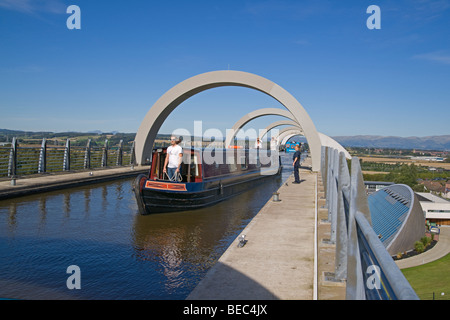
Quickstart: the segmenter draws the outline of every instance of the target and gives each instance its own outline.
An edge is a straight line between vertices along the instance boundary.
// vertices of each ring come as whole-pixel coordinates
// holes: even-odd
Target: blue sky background
[[[331,136],[349,135],[422,136],[450,134],[450,0],[350,1],[274,1],[194,1],[0,0],[0,128],[37,131],[107,131],[136,132],[148,110],[159,97],[176,84],[192,76],[209,71],[231,69],[254,73],[272,80],[290,92],[305,108],[319,131]],[[225,132],[244,114],[259,108],[282,107],[277,101],[251,89],[229,87],[213,89],[199,94],[186,101],[169,116],[160,132],[167,133],[177,128],[193,130],[193,120],[203,120],[203,129],[217,128]],[[66,9],[71,3],[81,7],[81,30],[68,30]],[[366,8],[373,3],[381,8],[381,30],[368,30]],[[280,118],[272,116],[259,118],[246,126],[259,129]]]

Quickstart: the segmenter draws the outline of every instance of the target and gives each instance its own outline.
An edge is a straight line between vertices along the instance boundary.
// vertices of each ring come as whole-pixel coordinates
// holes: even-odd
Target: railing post
[[[46,172],[47,154],[47,142],[46,138],[43,138],[41,146],[39,158],[38,173],[44,173]]]
[[[338,196],[339,174],[339,155],[337,149],[332,149],[332,171],[333,173],[332,178],[331,195],[332,193],[331,214],[331,226],[330,239],[330,243],[334,244],[336,241],[336,235],[337,217],[338,205],[337,207],[338,200]]]
[[[350,204],[349,215],[347,259],[347,274],[346,297],[347,300],[366,300],[364,285],[365,286],[362,270],[359,244],[358,239],[356,219],[356,214],[367,205],[367,199],[362,197],[360,187],[362,183],[363,193],[364,191],[364,183],[362,180],[362,175],[358,158],[353,156],[351,164]]]
[[[322,172],[322,183],[324,187],[324,196],[326,200],[324,207],[324,208],[327,207],[328,203],[327,196],[328,192],[327,187],[328,189],[328,174],[329,170],[328,159],[329,147],[324,147],[323,162],[324,163],[323,166],[324,168]]]
[[[327,222],[331,222],[331,211],[332,205],[331,207],[332,199],[332,190],[331,192],[332,186],[332,149],[328,147],[327,158],[327,178],[326,180],[327,184],[326,193],[326,204],[328,211],[328,215],[326,223]]]
[[[90,145],[91,143],[91,139],[88,139],[85,151],[84,164],[84,169],[88,169],[91,168],[91,149]]]
[[[11,145],[8,167],[8,176],[14,178],[17,174],[17,153],[18,145],[17,138],[15,137],[13,137]]]
[[[135,161],[135,141],[133,141],[131,146],[130,155],[130,165],[133,166],[134,166],[136,162]]]
[[[117,158],[116,162],[116,166],[122,166],[123,152],[123,140],[120,140],[118,148]]]
[[[63,169],[63,171],[70,171],[70,139],[67,139],[64,152]]]
[[[355,160],[357,170],[355,173],[357,176],[357,180],[358,186],[357,184],[358,192],[358,211],[362,213],[370,225],[372,226],[370,209],[368,203],[367,195],[363,178],[362,170],[361,169],[360,162],[358,158],[357,159],[356,157],[357,161]],[[352,162],[352,175],[353,173],[353,160]]]
[[[102,158],[101,167],[105,167],[107,166],[108,156],[108,139],[106,139],[104,145],[103,153],[102,154]]]
[[[335,273],[335,278],[341,280],[347,279],[347,252],[348,240],[347,238],[348,234],[347,225],[348,211],[346,214],[345,201],[349,202],[350,190],[350,179],[349,172],[344,152],[339,152],[339,179],[337,199],[337,214],[336,237]]]
[[[328,218],[326,222],[330,223],[331,225],[330,243],[334,243],[335,238],[334,231],[333,220],[335,220],[336,200],[336,168],[335,162],[336,158],[335,151],[338,151],[333,148],[329,148],[328,153],[328,163],[327,186],[327,200]]]

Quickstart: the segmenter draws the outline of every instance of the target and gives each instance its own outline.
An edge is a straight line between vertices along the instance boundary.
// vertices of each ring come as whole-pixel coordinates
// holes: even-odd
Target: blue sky
[[[450,0],[352,1],[274,1],[160,1],[0,0],[0,128],[37,131],[105,131],[136,132],[148,110],[159,97],[176,84],[192,76],[209,71],[230,69],[255,73],[277,83],[296,97],[306,110],[319,131],[331,136],[351,135],[422,136],[450,134]],[[202,120],[204,129],[217,128],[225,132],[244,114],[259,108],[282,107],[277,101],[251,89],[228,87],[205,91],[184,102],[169,117],[159,132],[167,133],[177,128],[192,130],[194,120]],[[366,27],[367,7],[373,3],[381,8],[381,30],[370,30]],[[73,3],[81,8],[81,30],[68,30],[66,8]],[[260,129],[281,118],[261,117],[246,126]]]

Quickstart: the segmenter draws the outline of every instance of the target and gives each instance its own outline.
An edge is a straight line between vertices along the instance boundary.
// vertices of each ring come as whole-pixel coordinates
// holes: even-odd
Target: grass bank
[[[421,300],[433,300],[433,292],[436,300],[450,300],[450,254],[448,254],[440,259],[426,264],[401,270]],[[440,294],[444,292],[444,296]]]

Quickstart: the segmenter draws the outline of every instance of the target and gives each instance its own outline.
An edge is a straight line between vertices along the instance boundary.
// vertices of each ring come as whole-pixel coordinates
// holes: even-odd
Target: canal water
[[[0,202],[0,298],[31,299],[185,299],[211,267],[286,179],[292,174],[292,154],[282,154],[283,172],[281,178],[274,178],[267,183],[214,206],[200,210],[140,216],[132,188],[133,179],[128,179],[13,199]],[[66,283],[72,272],[67,273],[67,268],[73,265],[79,266],[81,288],[69,290]]]

